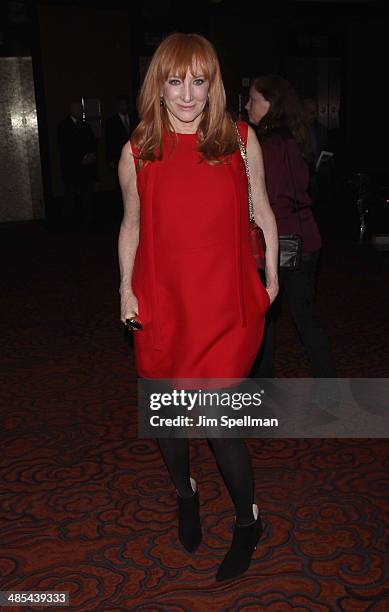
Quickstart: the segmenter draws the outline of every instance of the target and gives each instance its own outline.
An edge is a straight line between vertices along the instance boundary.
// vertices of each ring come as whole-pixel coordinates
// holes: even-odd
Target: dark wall
[[[218,52],[221,64],[229,108],[237,111],[237,96],[243,91],[242,78],[255,76],[260,74],[275,73],[280,72],[284,45],[283,36],[283,21],[279,18],[270,17],[256,18],[242,17],[238,19],[232,15],[224,17],[214,17],[209,20],[209,35]]]
[[[383,19],[353,20],[348,23],[348,33],[344,98],[344,117],[346,140],[346,150],[351,165],[362,170],[375,170],[388,173],[388,163],[389,123],[388,119],[389,97],[389,58],[388,47],[389,21],[387,17]]]
[[[40,34],[43,82],[44,87],[54,196],[61,192],[56,134],[58,122],[67,115],[70,102],[81,97],[96,98],[101,101],[103,120],[115,111],[115,99],[118,94],[127,93],[132,96],[129,22],[128,11],[121,9],[112,10],[78,6],[53,6],[44,4],[39,6],[38,14]],[[112,173],[108,172],[104,162],[104,149],[102,139],[99,144],[100,154],[100,181],[97,189],[104,190],[112,186]]]
[[[107,2],[94,3],[90,1],[62,4],[42,2],[38,9],[42,70],[50,148],[50,159],[55,195],[61,191],[56,142],[56,128],[59,120],[66,115],[69,101],[81,96],[100,98],[104,118],[113,112],[115,95],[127,91],[134,102],[139,85],[139,57],[144,62],[164,35],[172,31],[197,31],[209,37],[217,49],[221,62],[229,107],[237,111],[238,94],[243,92],[242,78],[272,72],[287,74],[289,56],[339,57],[341,68],[340,147],[343,158],[342,166],[370,170],[374,168],[386,169],[386,142],[388,138],[386,115],[388,104],[386,33],[389,19],[376,15],[374,6],[344,5],[316,3],[287,3],[288,9],[278,1],[266,7],[259,4],[249,15],[248,6],[231,1],[214,4],[201,0],[194,14],[191,6],[171,0],[161,3],[150,2],[131,4],[116,1],[113,7]],[[99,190],[110,188],[112,181],[102,164]],[[307,95],[312,94],[311,90],[317,76],[307,75]],[[163,10],[156,11],[154,7],[163,6]]]

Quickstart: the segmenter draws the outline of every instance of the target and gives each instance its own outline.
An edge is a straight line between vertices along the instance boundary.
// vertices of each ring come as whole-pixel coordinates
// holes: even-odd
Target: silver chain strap
[[[236,131],[239,143],[239,146],[242,158],[244,162],[247,177],[248,187],[249,218],[250,222],[255,222],[254,213],[252,194],[249,167],[246,148],[242,140],[240,132],[238,126],[234,121],[234,126]]]

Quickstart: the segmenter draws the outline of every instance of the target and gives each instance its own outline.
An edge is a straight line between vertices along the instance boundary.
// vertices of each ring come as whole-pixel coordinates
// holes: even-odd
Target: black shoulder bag
[[[299,206],[297,201],[295,185],[291,168],[287,147],[287,145],[285,145],[286,156],[292,185],[294,194],[294,209],[297,213],[299,222],[300,234],[280,235],[279,238],[279,265],[281,269],[296,270],[300,267],[301,263],[303,248],[302,226]]]

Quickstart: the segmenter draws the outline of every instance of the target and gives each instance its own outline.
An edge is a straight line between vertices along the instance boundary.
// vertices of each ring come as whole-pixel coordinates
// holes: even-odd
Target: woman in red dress
[[[164,40],[155,53],[144,80],[139,99],[140,122],[128,143],[124,146],[119,166],[119,175],[124,204],[124,213],[119,238],[121,321],[132,320],[143,325],[134,335],[136,364],[138,376],[149,379],[196,378],[243,378],[248,376],[263,336],[264,317],[278,290],[277,269],[277,230],[266,192],[260,146],[252,129],[241,122],[238,127],[246,145],[252,186],[255,220],[263,230],[267,247],[266,288],[260,282],[250,249],[247,189],[247,179],[234,124],[225,106],[225,95],[217,56],[211,44],[201,36],[193,34],[172,34]],[[246,571],[262,529],[258,506],[253,503],[254,483],[250,458],[244,439],[209,439],[220,470],[235,507],[236,515],[232,545],[217,573],[217,580],[231,578]],[[190,476],[188,439],[161,439],[157,441],[177,493],[180,542],[192,553],[201,541],[201,530],[197,484]]]

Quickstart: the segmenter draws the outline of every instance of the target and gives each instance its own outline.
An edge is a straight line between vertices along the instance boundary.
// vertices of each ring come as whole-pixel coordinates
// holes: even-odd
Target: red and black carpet
[[[173,489],[154,441],[136,438],[135,378],[131,347],[119,321],[118,273],[116,255],[116,230],[108,229],[89,234],[52,232],[35,223],[4,225],[0,230],[2,247],[12,253],[12,265],[1,273],[1,382],[3,398],[1,426],[0,586],[7,591],[70,591],[70,610],[199,612],[208,611],[334,612],[388,611],[388,442],[383,439],[321,439],[249,440],[256,476],[256,500],[264,517],[265,531],[247,573],[229,584],[215,583],[215,572],[229,546],[234,510],[206,440],[192,440],[192,475],[198,480],[203,524],[203,540],[195,556],[185,554],[176,539],[176,503]],[[389,354],[387,308],[389,298],[388,259],[381,254],[351,250],[335,240],[324,252],[318,298],[335,353],[340,377],[388,377]],[[279,376],[309,376],[309,367],[285,308],[280,322],[277,370]],[[23,610],[54,609],[25,606]]]

